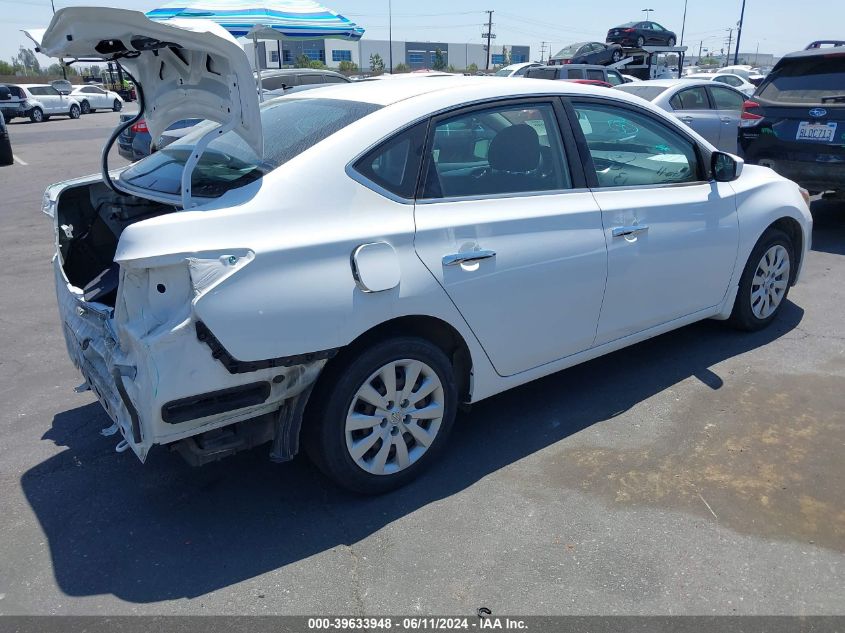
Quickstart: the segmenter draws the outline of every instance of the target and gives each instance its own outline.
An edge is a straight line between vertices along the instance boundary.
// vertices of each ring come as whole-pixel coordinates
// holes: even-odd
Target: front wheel
[[[401,337],[380,342],[358,355],[329,368],[311,397],[303,431],[305,450],[319,468],[339,485],[359,493],[377,495],[410,483],[442,451],[455,417],[457,402],[457,390],[451,363],[441,349],[423,338]]]
[[[30,111],[29,116],[31,122],[36,123],[41,123],[44,119],[44,114],[40,107],[35,107]]]
[[[79,119],[80,115],[80,107],[75,104],[71,106],[68,116],[72,119]]]
[[[676,39],[674,38],[669,38],[668,41],[668,46],[670,47],[674,47],[676,43]]]
[[[612,60],[614,63],[619,62],[622,58],[622,52],[618,49],[613,51],[612,56]]]
[[[645,41],[644,37],[640,36],[636,39],[636,44],[637,48],[641,48],[645,45]]]
[[[121,111],[122,107],[122,103],[119,99],[115,99],[113,103],[113,112],[117,112]]]
[[[777,229],[770,229],[760,239],[751,254],[742,275],[730,320],[732,324],[739,329],[753,331],[766,327],[774,320],[781,309],[787,297],[792,277],[794,257],[794,248],[792,242],[787,234]]]

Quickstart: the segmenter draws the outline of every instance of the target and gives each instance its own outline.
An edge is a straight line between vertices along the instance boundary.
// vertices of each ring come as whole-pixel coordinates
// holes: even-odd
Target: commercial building
[[[259,42],[259,64],[264,68],[275,68],[292,65],[301,54],[313,60],[319,60],[331,68],[337,68],[343,60],[354,63],[363,71],[369,70],[371,57],[379,55],[388,69],[390,61],[391,46],[389,41],[363,39],[357,42],[327,39],[272,41]],[[412,70],[431,69],[439,49],[446,63],[458,69],[465,69],[474,63],[480,70],[486,67],[485,45],[473,43],[418,42],[393,40],[392,45],[393,66],[403,63]],[[509,58],[511,63],[530,61],[530,46],[506,45],[491,45],[490,58],[490,67],[504,65]],[[245,44],[246,53],[253,63],[253,46],[251,42]]]

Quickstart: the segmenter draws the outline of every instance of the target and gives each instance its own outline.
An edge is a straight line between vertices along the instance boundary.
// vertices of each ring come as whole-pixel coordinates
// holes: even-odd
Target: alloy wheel
[[[81,110],[82,114],[89,114],[90,112],[90,105],[88,101],[83,101],[81,105]]]
[[[363,470],[374,475],[391,475],[409,467],[422,457],[434,442],[443,420],[445,404],[444,388],[436,372],[424,362],[412,359],[401,359],[386,364],[367,378],[354,395],[347,413],[345,428],[347,450],[355,463]]]
[[[779,244],[775,244],[766,251],[757,266],[751,285],[751,309],[755,317],[762,320],[771,316],[777,309],[783,299],[788,286],[790,275],[790,262],[789,253],[785,247]]]

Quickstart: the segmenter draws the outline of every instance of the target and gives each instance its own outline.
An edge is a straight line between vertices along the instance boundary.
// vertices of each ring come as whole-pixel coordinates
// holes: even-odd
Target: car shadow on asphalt
[[[812,240],[812,250],[838,255],[845,255],[845,201],[841,200],[820,200],[814,201],[811,207],[814,224]]]
[[[126,601],[140,603],[195,597],[238,583],[343,545],[353,545],[391,523],[438,500],[462,492],[489,475],[597,423],[607,420],[693,375],[714,391],[722,387],[722,379],[709,367],[769,343],[796,328],[804,311],[788,301],[779,318],[767,330],[743,334],[713,320],[699,323],[547,377],[476,404],[470,413],[461,414],[442,460],[411,485],[382,497],[360,497],[335,488],[302,456],[283,466],[268,462],[266,446],[194,470],[176,455],[157,447],[143,467],[131,453],[114,454],[115,438],[102,438],[96,432],[110,423],[96,402],[57,414],[43,438],[68,448],[24,473],[21,486],[48,540],[57,584],[69,596],[112,594]]]

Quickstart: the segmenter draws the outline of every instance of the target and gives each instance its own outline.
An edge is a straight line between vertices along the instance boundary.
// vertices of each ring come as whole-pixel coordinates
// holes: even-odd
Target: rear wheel
[[[117,112],[121,111],[122,107],[122,103],[119,99],[115,99],[113,103],[113,112]]]
[[[83,100],[80,105],[82,114],[88,114],[92,111],[89,103],[87,100]]]
[[[81,111],[79,106],[75,104],[73,104],[70,109],[68,116],[72,119],[78,119],[80,116]]]
[[[750,331],[762,329],[771,323],[780,311],[787,297],[792,277],[794,262],[794,247],[788,235],[777,229],[770,229],[760,239],[751,254],[742,275],[730,320],[732,324],[739,329]]]
[[[35,123],[39,123],[45,120],[44,114],[40,107],[35,107],[30,111],[29,116],[30,120]]]
[[[339,485],[362,494],[379,494],[402,486],[414,479],[442,451],[455,417],[457,402],[457,391],[451,363],[440,348],[421,338],[402,337],[387,340],[348,360],[330,368],[313,394],[303,432],[306,451],[319,468]]]

